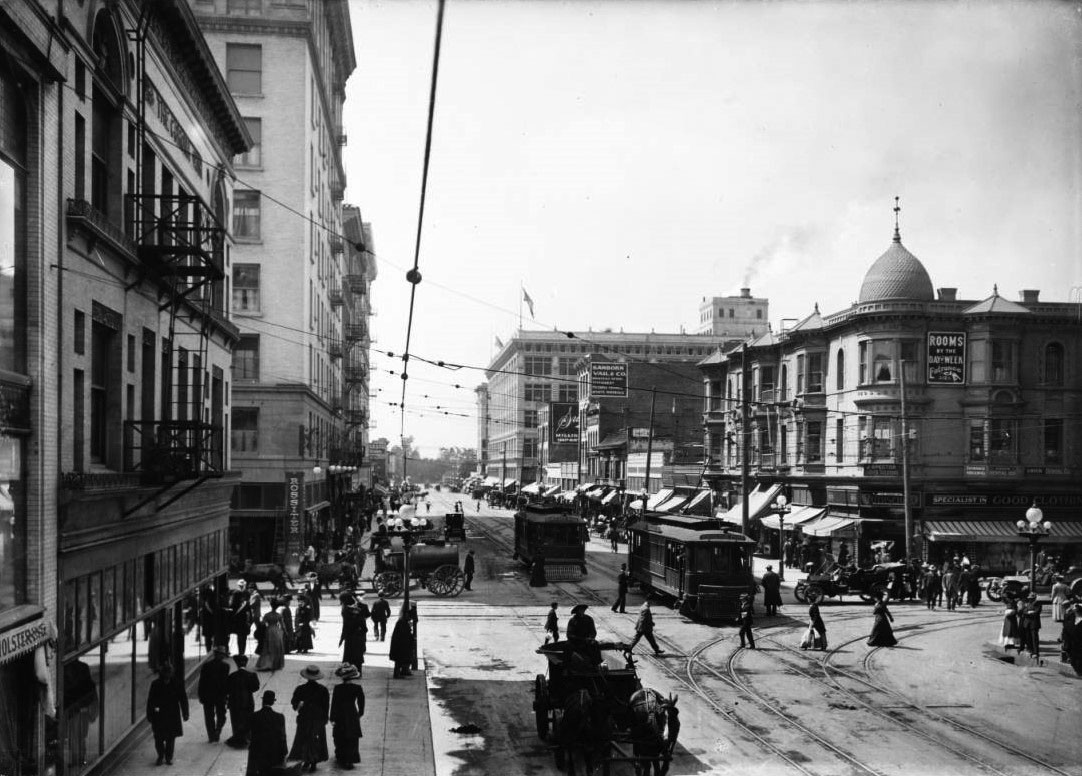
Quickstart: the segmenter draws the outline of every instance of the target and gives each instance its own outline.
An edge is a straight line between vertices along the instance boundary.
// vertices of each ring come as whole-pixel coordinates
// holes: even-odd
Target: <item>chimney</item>
[[[740,289],[740,294],[741,298],[751,298],[750,289],[745,287]]]
[[[1024,289],[1020,291],[1020,301],[1025,304],[1034,304],[1038,303],[1039,289]]]
[[[938,289],[939,301],[952,302],[957,301],[956,297],[957,293],[957,288],[944,287]]]

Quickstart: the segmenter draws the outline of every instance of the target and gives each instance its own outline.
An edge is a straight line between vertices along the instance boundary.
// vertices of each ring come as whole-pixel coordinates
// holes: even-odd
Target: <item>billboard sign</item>
[[[626,363],[620,363],[601,361],[592,361],[590,365],[590,398],[626,398],[628,394],[628,371]]]
[[[550,444],[579,444],[579,417],[577,404],[571,403],[550,403],[549,418]]]
[[[929,332],[927,343],[928,369],[927,379],[929,384],[946,384],[963,385],[966,381],[966,332]]]

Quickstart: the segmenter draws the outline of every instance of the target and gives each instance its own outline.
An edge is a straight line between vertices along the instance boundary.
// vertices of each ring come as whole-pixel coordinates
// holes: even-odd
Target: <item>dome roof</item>
[[[934,301],[934,288],[930,277],[922,263],[901,244],[900,238],[896,237],[887,251],[876,260],[865,275],[858,298],[858,303],[895,299],[905,299],[927,301]]]

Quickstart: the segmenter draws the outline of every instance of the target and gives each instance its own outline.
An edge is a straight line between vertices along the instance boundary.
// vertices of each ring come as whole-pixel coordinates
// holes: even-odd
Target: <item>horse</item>
[[[667,774],[680,728],[679,713],[677,706],[678,696],[671,695],[666,700],[658,691],[649,688],[636,691],[629,700],[631,719],[630,733],[632,741],[633,755],[643,759],[635,764],[636,776],[659,776]]]
[[[339,561],[332,563],[317,564],[309,572],[310,577],[313,573],[318,579],[324,589],[329,589],[331,582],[338,582],[341,587],[348,583],[354,583],[357,579],[357,571],[355,565],[347,561]]]
[[[568,694],[564,701],[562,714],[555,731],[555,756],[557,768],[563,770],[566,764],[568,774],[572,776],[576,773],[574,759],[575,751],[581,753],[586,775],[591,776],[595,771],[595,762],[605,755],[612,741],[611,718],[606,707],[585,688],[580,688]]]
[[[278,564],[270,563],[255,564],[248,558],[240,575],[250,586],[262,581],[272,582],[275,592],[282,593],[287,592],[285,581],[288,580],[290,586],[294,586],[294,581],[284,567]]]

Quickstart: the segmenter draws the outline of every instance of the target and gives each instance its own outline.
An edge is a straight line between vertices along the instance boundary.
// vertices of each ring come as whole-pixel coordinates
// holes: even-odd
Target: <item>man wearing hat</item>
[[[1033,659],[1040,661],[1040,636],[1042,605],[1038,601],[1036,592],[1030,592],[1027,597],[1025,603],[1020,606],[1019,613],[1019,628],[1022,639],[1022,648],[1026,650]]]
[[[247,589],[247,582],[242,579],[237,582],[237,590],[233,592],[230,599],[228,616],[230,625],[229,632],[236,635],[237,643],[237,654],[244,654],[246,650],[246,641],[249,634],[251,625],[250,612],[250,595]]]
[[[465,579],[464,589],[468,591],[472,590],[472,581],[475,574],[475,565],[474,550],[470,549],[467,553],[466,557],[464,561],[463,571]]]
[[[229,667],[224,658],[229,655],[228,647],[222,645],[214,646],[211,659],[202,665],[198,685],[198,700],[203,705],[204,718],[209,742],[219,742],[221,732],[226,720],[227,690],[227,682],[229,675]]]
[[[246,776],[273,776],[275,770],[285,762],[287,751],[287,744],[284,715],[273,710],[272,706],[276,699],[275,692],[268,690],[262,694],[262,708],[251,716],[251,737]]]
[[[226,680],[226,694],[230,720],[233,734],[225,743],[231,747],[244,748],[248,745],[252,717],[255,711],[254,693],[259,689],[259,678],[252,672],[245,670],[249,660],[246,655],[236,655],[233,659],[238,669],[230,674]]]
[[[386,638],[386,626],[391,614],[390,606],[385,597],[384,593],[380,592],[371,609],[371,618],[373,622],[374,640],[384,641]]]
[[[752,630],[753,618],[753,602],[749,593],[740,593],[740,608],[737,620],[740,626],[739,633],[742,648],[747,647],[754,650],[755,646]]]
[[[311,772],[315,772],[317,763],[327,761],[329,757],[326,736],[326,726],[328,719],[330,703],[330,692],[318,681],[325,677],[318,665],[310,664],[300,672],[301,677],[307,681],[295,688],[291,701],[292,708],[297,712],[295,737],[288,758],[294,760],[301,760],[301,767]]]
[[[585,613],[588,607],[586,604],[578,604],[571,608],[572,615],[568,621],[566,629],[566,638],[569,640],[577,640],[596,639],[597,633],[595,624],[593,618]]]
[[[777,615],[777,607],[783,604],[780,593],[781,582],[780,577],[773,569],[772,565],[767,565],[766,571],[761,579],[761,583],[764,594],[764,604],[767,617]]]
[[[626,600],[629,584],[629,580],[626,563],[621,564],[617,580],[618,588],[616,601],[612,604],[611,609],[613,612],[626,613]]]
[[[365,600],[364,592],[356,594],[355,602],[342,608],[342,628],[339,642],[339,646],[343,646],[343,662],[348,663],[360,668],[364,663],[368,630],[367,621],[370,616],[370,612]]]
[[[636,634],[630,645],[630,649],[633,649],[644,636],[653,649],[655,655],[659,655],[663,654],[654,637],[654,623],[649,600],[647,598],[642,604],[636,625]]]
[[[335,750],[335,761],[343,768],[349,770],[360,762],[359,747],[359,739],[362,735],[360,718],[365,714],[365,695],[361,686],[355,682],[361,675],[358,668],[348,663],[343,663],[334,673],[342,682],[334,688],[331,702],[330,719]]]

